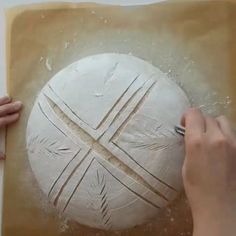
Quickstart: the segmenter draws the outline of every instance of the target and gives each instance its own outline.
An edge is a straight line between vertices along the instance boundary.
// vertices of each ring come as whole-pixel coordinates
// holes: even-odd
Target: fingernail
[[[17,113],[13,114],[15,120],[18,120],[20,117],[20,113]]]
[[[3,102],[8,102],[9,101],[10,103],[11,99],[9,96],[4,96],[2,99]]]
[[[21,103],[23,102],[17,101],[15,103],[14,101],[14,105],[17,107],[15,108],[21,108],[23,104]]]

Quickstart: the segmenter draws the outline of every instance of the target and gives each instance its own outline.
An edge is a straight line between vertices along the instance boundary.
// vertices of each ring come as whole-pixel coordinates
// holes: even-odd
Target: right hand
[[[196,109],[190,109],[184,116],[182,122],[186,129],[185,137],[186,153],[186,157],[183,168],[183,177],[186,194],[189,201],[192,212],[194,224],[194,235],[208,236],[215,235],[213,236],[223,235],[227,236],[236,235],[236,137],[227,119],[223,116],[216,119],[209,117],[204,117],[200,111]]]

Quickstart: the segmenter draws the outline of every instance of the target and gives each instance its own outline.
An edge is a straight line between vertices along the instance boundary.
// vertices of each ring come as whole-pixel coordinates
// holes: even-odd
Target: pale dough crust
[[[181,177],[181,169],[184,153],[182,138],[174,132],[174,126],[179,123],[181,116],[190,105],[185,93],[179,87],[157,68],[142,60],[131,56],[119,54],[99,54],[82,59],[65,68],[53,77],[43,89],[35,103],[28,123],[27,134],[27,144],[30,163],[34,173],[42,189],[56,208],[78,222],[96,228],[111,230],[130,228],[147,222],[156,216],[162,207],[168,205],[170,201],[174,200],[182,188]]]

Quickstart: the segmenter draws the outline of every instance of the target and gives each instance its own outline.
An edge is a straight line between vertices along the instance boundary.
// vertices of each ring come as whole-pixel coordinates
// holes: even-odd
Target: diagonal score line
[[[138,74],[140,75],[135,76],[132,82],[131,83],[120,96],[116,102],[114,104],[109,110],[102,120],[99,123],[96,128],[91,127],[88,123],[79,116],[78,115],[62,98],[62,97],[58,95],[58,93],[54,90],[50,84],[48,84],[48,87],[54,96],[58,98],[61,103],[75,116],[78,120],[83,122],[89,127],[95,131],[98,130],[104,126],[102,125],[107,125],[105,124],[108,118],[114,110],[124,97],[130,89],[135,83],[142,75],[143,74]],[[137,91],[134,91],[134,93],[135,95]],[[147,81],[143,83],[145,84]],[[127,100],[126,104],[128,102]],[[143,87],[143,84],[142,85]]]
[[[121,181],[121,180],[114,175],[108,168],[107,170],[107,166],[106,168],[102,163],[98,161],[100,165],[114,177],[117,181],[128,189],[134,194],[151,205],[156,208],[160,209],[160,206],[159,206],[148,200],[136,192],[132,190],[129,186],[122,182]]]
[[[71,173],[61,187],[60,190],[57,195],[53,202],[55,206],[57,205],[61,195],[64,189],[72,177],[75,173],[76,171],[79,167],[90,154],[91,152],[91,148],[89,151],[83,158],[73,169]],[[85,175],[86,174],[88,169],[86,169],[83,174],[84,177]],[[72,194],[71,199],[73,195],[74,194]],[[82,181],[81,179],[80,183]],[[75,192],[74,190],[73,192]]]
[[[48,97],[46,97],[48,103],[54,112],[64,123],[73,133],[77,134],[77,136],[81,138],[81,140],[89,146],[102,157],[107,160],[111,164],[116,167],[120,169],[130,177],[139,183],[143,185],[151,191],[163,199],[167,202],[169,201],[167,197],[166,197],[160,192],[156,189],[154,188],[145,180],[137,173],[116,157],[108,150],[97,141],[91,137],[88,133],[78,126],[78,125],[68,118],[66,114]]]
[[[64,213],[69,204],[76,191],[80,184],[83,180],[87,172],[95,159],[96,158],[93,158],[90,163],[87,167],[78,183],[77,184],[74,189],[67,201],[63,209],[63,211]]]
[[[110,109],[109,111],[98,125],[97,129],[101,128],[105,122],[111,114],[113,110],[114,110],[124,97],[125,95],[128,91],[135,83],[140,77],[142,75],[140,74],[136,76],[133,81],[126,89],[121,95],[120,97]],[[135,91],[134,92],[135,94]]]
[[[49,83],[48,87],[52,92],[62,103],[63,105],[64,103],[64,106],[68,108],[71,113],[78,119],[83,122],[87,125],[89,126],[89,124],[80,117],[79,117],[75,111],[59,96],[54,90]],[[46,95],[45,93],[44,95]]]
[[[76,153],[64,168],[60,174],[56,179],[52,185],[48,194],[48,198],[50,196],[54,188],[62,176],[66,171],[66,170],[69,166],[74,160],[78,155],[80,153],[81,149],[78,149],[80,150],[76,152]]]

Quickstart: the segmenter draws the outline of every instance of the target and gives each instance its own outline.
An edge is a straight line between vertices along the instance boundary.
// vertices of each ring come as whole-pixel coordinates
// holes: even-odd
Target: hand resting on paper
[[[189,201],[192,212],[194,227],[193,236],[236,236],[236,137],[227,119],[223,116],[217,118],[205,117],[198,109],[190,109],[184,116],[182,120],[182,124],[186,129],[185,138],[186,152],[186,156],[182,172],[186,194]]]
[[[20,111],[22,108],[22,103],[19,101],[13,102],[11,98],[7,96],[0,98],[0,129],[15,122],[19,119],[20,115]],[[4,153],[3,155],[0,151],[0,159],[4,159]]]

